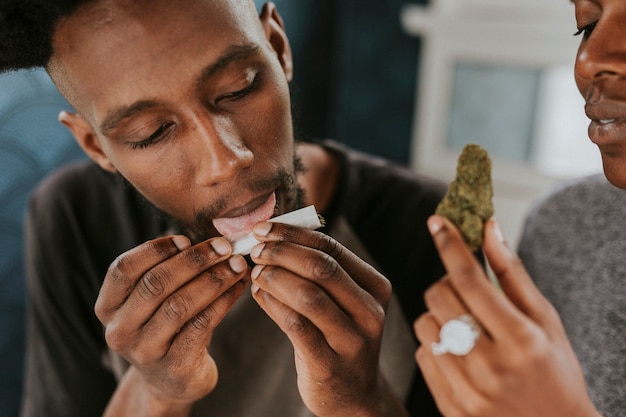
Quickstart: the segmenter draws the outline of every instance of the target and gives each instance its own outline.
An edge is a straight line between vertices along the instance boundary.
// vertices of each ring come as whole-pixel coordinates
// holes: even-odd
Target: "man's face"
[[[278,211],[293,209],[295,193],[293,141],[288,86],[291,62],[286,39],[276,15],[257,16],[247,0],[207,0],[203,1],[96,1],[82,8],[60,24],[54,36],[54,53],[50,68],[52,76],[86,122],[83,127],[74,117],[65,121],[90,156],[106,169],[118,171],[151,202],[178,220],[197,239],[216,234],[211,222],[211,218],[240,216],[249,212],[276,196]]]

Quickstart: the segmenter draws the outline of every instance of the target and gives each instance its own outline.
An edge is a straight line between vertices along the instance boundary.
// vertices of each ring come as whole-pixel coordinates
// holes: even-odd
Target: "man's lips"
[[[274,191],[268,196],[259,197],[246,205],[246,206],[233,210],[227,213],[222,217],[213,219],[213,224],[217,231],[229,240],[234,241],[250,233],[255,224],[270,219],[274,214],[276,203],[276,196]]]

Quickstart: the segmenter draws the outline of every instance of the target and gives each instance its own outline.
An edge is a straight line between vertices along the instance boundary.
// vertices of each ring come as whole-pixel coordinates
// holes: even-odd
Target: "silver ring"
[[[449,321],[443,325],[440,331],[440,341],[432,343],[432,350],[434,355],[441,355],[447,353],[459,356],[463,356],[469,353],[475,345],[476,341],[479,337],[481,332],[480,326],[476,322],[472,316],[467,313],[457,318]]]

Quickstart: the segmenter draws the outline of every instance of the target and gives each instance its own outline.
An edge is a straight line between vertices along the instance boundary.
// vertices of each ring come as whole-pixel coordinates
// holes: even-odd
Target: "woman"
[[[447,275],[427,291],[425,298],[429,311],[416,320],[414,328],[421,345],[416,354],[416,359],[423,372],[439,408],[445,416],[518,417],[572,417],[623,416],[626,411],[623,398],[614,402],[613,408],[598,409],[590,397],[579,361],[569,340],[557,310],[535,285],[521,260],[507,245],[495,220],[486,222],[484,252],[502,288],[492,285],[453,225],[443,217],[433,216],[428,221],[429,229],[446,267]],[[575,65],[576,84],[586,101],[586,114],[591,120],[589,135],[601,152],[604,172],[608,180],[615,186],[626,190],[626,3],[622,0],[573,0],[581,42]],[[620,338],[626,333],[623,315],[613,314],[613,320],[605,330]],[[612,279],[618,299],[624,300],[623,275],[614,273]],[[614,366],[623,378],[626,373],[622,346],[616,352]],[[567,254],[554,251],[562,256],[563,272],[573,260]],[[626,386],[625,379],[608,379],[604,383]],[[575,279],[552,273],[550,281]],[[622,255],[612,260],[612,264],[624,264]],[[542,272],[533,269],[531,275],[536,278]],[[587,324],[580,316],[579,325],[584,329]],[[565,231],[561,228],[560,237],[565,240]],[[604,301],[589,299],[588,304]],[[617,312],[624,312],[622,302]],[[593,258],[582,258],[590,264]],[[595,349],[605,348],[599,342]],[[588,305],[580,305],[582,312]]]

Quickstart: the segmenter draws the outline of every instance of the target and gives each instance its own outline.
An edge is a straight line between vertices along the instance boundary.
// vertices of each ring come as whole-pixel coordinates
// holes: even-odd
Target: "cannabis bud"
[[[456,177],[449,187],[448,191],[436,209],[436,214],[444,216],[451,220],[459,229],[470,248],[475,251],[481,247],[483,240],[483,233],[484,223],[495,214],[492,201],[493,191],[491,176],[491,161],[486,150],[475,144],[467,144],[458,159]]]

